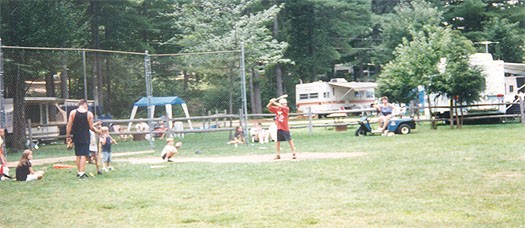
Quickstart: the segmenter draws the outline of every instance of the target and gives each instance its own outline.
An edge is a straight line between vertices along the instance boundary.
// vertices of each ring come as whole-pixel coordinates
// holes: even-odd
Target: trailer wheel
[[[366,130],[361,127],[357,129],[355,133],[356,136],[366,136],[367,132]]]
[[[398,133],[405,135],[410,133],[411,129],[409,125],[407,124],[401,124],[398,128]]]

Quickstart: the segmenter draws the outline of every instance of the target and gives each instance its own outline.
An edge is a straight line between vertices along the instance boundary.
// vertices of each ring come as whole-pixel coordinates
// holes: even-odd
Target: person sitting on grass
[[[177,142],[174,146],[174,139],[172,138],[167,138],[166,141],[167,144],[166,145],[163,149],[161,153],[161,157],[163,160],[167,160],[169,162],[173,162],[171,159],[172,157],[176,155],[178,151],[177,149],[181,147],[182,143],[181,142]]]
[[[6,155],[4,149],[4,141],[3,137],[5,136],[5,130],[2,128],[0,128],[0,165],[2,165],[7,166],[7,162]]]
[[[389,122],[395,109],[394,105],[388,102],[388,97],[384,95],[381,99],[381,104],[377,105],[377,104],[373,106],[378,110],[381,114],[379,118],[378,123],[379,128],[377,130],[378,132],[382,132],[386,130]]]
[[[238,144],[244,144],[245,142],[244,134],[243,130],[241,126],[237,126],[235,129],[235,133],[233,139],[232,139],[226,144],[234,144],[236,148]]]
[[[32,157],[32,151],[30,150],[25,150],[22,155],[20,159],[19,163],[16,169],[16,180],[19,181],[28,181],[39,180],[43,178],[44,172],[45,171],[34,171],[32,167],[31,161]]]
[[[255,123],[255,127],[251,128],[250,133],[252,138],[252,142],[267,143],[269,142],[269,132],[265,130],[260,122]]]

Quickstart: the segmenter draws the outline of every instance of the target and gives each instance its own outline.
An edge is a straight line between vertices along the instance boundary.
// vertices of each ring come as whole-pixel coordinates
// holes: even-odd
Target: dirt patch
[[[71,162],[76,160],[76,156],[75,155],[74,157],[74,152],[72,152],[73,155],[69,156],[40,159],[34,159],[31,161],[32,165],[39,165],[57,163]],[[112,157],[128,156],[135,155],[146,154],[150,154],[154,152],[153,150],[148,150],[144,151],[126,152],[124,152],[112,153]],[[8,162],[8,167],[15,167],[18,165],[18,161],[14,161],[12,162]]]
[[[254,163],[271,162],[294,161],[308,160],[329,159],[336,159],[356,157],[365,155],[367,154],[362,152],[342,153],[324,153],[305,152],[301,153],[297,153],[297,159],[293,160],[291,154],[287,153],[281,154],[281,160],[274,160],[275,154],[250,155],[215,157],[177,157],[173,158],[174,163],[191,162],[218,163]],[[147,151],[125,152],[113,153],[112,156],[114,162],[127,162],[133,164],[155,164],[166,163],[158,156],[150,156],[154,151],[149,150]],[[74,162],[76,158],[75,156],[68,156],[66,157],[60,157],[41,159],[36,159],[32,160],[32,165],[38,165],[69,162]],[[19,161],[7,163],[9,167],[16,167],[18,162]],[[128,156],[137,156],[139,155],[148,155],[141,157],[125,157]]]
[[[291,153],[281,154],[281,159],[277,160],[274,160],[275,155],[271,154],[253,155],[230,156],[220,157],[177,157],[173,158],[173,162],[177,163],[192,162],[215,163],[258,163],[271,162],[294,161],[308,160],[329,159],[334,159],[349,158],[361,156],[365,156],[367,154],[362,152],[344,153],[322,153],[304,152],[302,153],[297,153],[297,159],[292,159]],[[114,162],[127,162],[133,164],[154,164],[167,163],[157,156],[147,156],[145,157],[141,157],[123,158],[113,159]]]

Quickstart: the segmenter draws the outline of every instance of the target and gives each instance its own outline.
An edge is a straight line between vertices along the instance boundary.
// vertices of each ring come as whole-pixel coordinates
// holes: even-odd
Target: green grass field
[[[427,125],[420,126],[411,135],[387,137],[376,136],[354,137],[352,128],[345,132],[336,132],[330,129],[317,128],[311,136],[304,129],[292,131],[299,152],[365,152],[365,156],[337,159],[304,160],[257,163],[164,163],[162,168],[151,168],[150,164],[115,163],[115,171],[81,181],[76,179],[74,170],[51,170],[51,164],[34,167],[38,170],[45,169],[46,175],[43,180],[35,182],[0,181],[2,213],[0,217],[0,227],[264,227],[521,227],[525,226],[525,168],[524,127],[520,124],[500,124],[496,125],[472,125],[450,131],[446,125],[431,131]],[[235,147],[225,144],[226,136],[200,134],[186,136],[179,157],[202,157],[256,154],[266,154],[273,157],[273,143],[262,148],[258,145]],[[71,155],[72,151],[65,151],[63,145],[49,145],[35,152],[35,159],[47,157]],[[113,147],[115,152],[149,150],[149,144],[144,142],[122,142]],[[162,142],[155,142],[155,156],[162,149]],[[9,161],[18,160],[19,154],[9,154]],[[284,156],[290,156],[288,145],[283,145]],[[90,165],[88,171],[94,172],[94,166]],[[198,149],[203,154],[194,154]]]

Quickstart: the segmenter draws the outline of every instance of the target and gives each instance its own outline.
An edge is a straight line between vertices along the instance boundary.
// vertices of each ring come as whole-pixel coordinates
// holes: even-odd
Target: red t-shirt
[[[269,107],[269,111],[275,114],[276,114],[275,121],[278,130],[289,131],[288,121],[289,111],[289,107],[285,107],[271,106]]]

